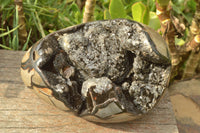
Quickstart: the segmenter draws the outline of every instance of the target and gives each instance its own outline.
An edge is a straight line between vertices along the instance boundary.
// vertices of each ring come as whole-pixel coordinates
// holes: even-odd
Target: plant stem
[[[195,70],[196,70],[200,60],[200,54],[199,50],[200,44],[200,25],[199,27],[200,23],[199,24],[200,20],[200,0],[196,0],[197,4],[196,7],[196,11],[194,17],[192,21],[192,25],[190,27],[190,33],[191,37],[190,41],[186,44],[186,51],[192,50],[191,54],[190,54],[187,62],[184,71],[182,78],[183,79],[190,78],[195,75]]]
[[[200,59],[200,52],[198,52],[192,51],[186,64],[186,66],[183,73],[182,79],[186,79],[191,78],[195,75],[195,70],[197,69]]]
[[[0,44],[0,48],[1,47],[8,50],[13,50],[11,48],[4,45]]]
[[[40,32],[42,36],[43,39],[45,36],[46,36],[42,25],[39,17],[36,11],[35,10],[35,15],[38,25],[38,29]]]
[[[23,0],[14,0],[15,4],[17,8],[19,19],[18,18],[18,23],[20,26],[18,30],[19,30],[19,41],[23,46],[26,41],[27,35],[26,27],[25,18],[25,17],[23,9]],[[21,48],[23,47],[22,45]]]
[[[85,10],[83,18],[83,23],[90,22],[88,21],[93,21],[94,20],[94,16],[93,16],[96,3],[96,0],[86,0],[85,6]]]
[[[19,28],[19,25],[17,26],[11,30],[7,30],[9,31],[1,34],[0,33],[0,37],[2,37],[8,35],[13,32]]]
[[[181,59],[177,51],[177,49],[175,45],[175,29],[174,24],[173,24],[171,19],[170,14],[171,11],[169,7],[170,5],[170,0],[156,0],[156,13],[158,16],[161,23],[161,31],[163,34],[163,36],[168,45],[172,60],[171,62],[172,64],[172,78],[177,75],[178,67],[178,66],[181,61]]]
[[[85,0],[76,0],[76,2],[80,10],[82,10],[82,9],[85,4]]]
[[[190,27],[190,33],[191,37],[190,41],[186,44],[186,51],[189,51],[194,50],[200,46],[200,28],[199,24],[200,20],[200,0],[196,0],[197,4],[196,7],[196,11],[194,17],[192,21],[192,23]]]
[[[11,47],[15,50],[19,50],[19,40],[18,33],[19,33],[18,29],[14,31],[13,30],[13,35],[11,43]],[[13,27],[17,27],[18,25],[19,16],[18,18],[19,14],[18,16],[17,5],[15,8],[15,12],[13,24]]]

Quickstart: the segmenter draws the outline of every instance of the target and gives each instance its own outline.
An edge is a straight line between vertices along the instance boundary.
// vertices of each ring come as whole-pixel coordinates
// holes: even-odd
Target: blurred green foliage
[[[112,19],[121,18],[126,18],[126,11],[123,4],[121,0],[110,0],[109,11],[110,15]]]
[[[24,47],[20,49],[20,45],[18,37],[18,30],[19,26],[17,22],[18,22],[18,14],[16,11],[15,5],[13,0],[1,0],[0,3],[0,47],[5,49],[20,50],[25,50],[27,45],[31,46],[32,45],[41,38],[50,33],[54,31],[74,25],[82,23],[84,9],[78,5],[76,0],[56,0],[58,1],[50,0],[23,0],[23,7],[25,15],[26,27],[28,34],[27,40]],[[144,23],[149,26],[156,30],[160,29],[160,23],[155,13],[156,9],[155,4],[155,0],[97,0],[96,3],[94,15],[95,20],[111,19],[118,18],[123,18],[130,19]],[[196,5],[195,0],[172,0],[173,15],[178,16],[179,20],[185,24],[188,28],[191,23],[192,18],[196,9]]]
[[[147,25],[149,24],[149,19],[150,19],[149,15],[150,11],[149,13],[149,8],[141,2],[137,2],[133,4],[132,7],[132,14],[133,20],[143,23]]]

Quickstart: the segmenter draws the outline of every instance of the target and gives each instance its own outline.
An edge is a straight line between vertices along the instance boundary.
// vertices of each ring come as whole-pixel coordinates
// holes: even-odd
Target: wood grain
[[[53,133],[71,132],[92,133],[94,132],[99,133],[103,132],[107,133],[122,132],[145,133],[177,133],[178,131],[171,104],[167,95],[164,97],[154,110],[153,110],[147,115],[138,120],[132,121],[126,123],[110,124],[100,124],[92,123],[68,113],[60,110],[46,103],[40,99],[29,89],[25,87],[21,79],[20,74],[20,65],[21,59],[25,52],[16,51],[12,51],[0,50],[0,56],[1,54],[0,63],[0,133],[46,133],[44,132]]]

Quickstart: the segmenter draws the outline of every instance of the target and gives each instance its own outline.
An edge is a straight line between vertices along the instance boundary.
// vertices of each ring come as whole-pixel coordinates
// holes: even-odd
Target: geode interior
[[[85,117],[92,121],[91,115],[101,119],[107,120],[123,113],[130,113],[134,116],[135,115],[146,113],[154,107],[168,85],[171,69],[170,59],[167,46],[160,35],[142,24],[133,21],[122,19],[116,19],[118,20],[98,21],[84,24],[56,32],[48,36],[37,44],[32,51],[40,56],[36,65],[43,78],[42,79],[53,92],[53,96],[64,103],[69,108],[76,112],[77,115]]]
[[[77,82],[81,83],[81,84],[92,78],[97,78],[106,77],[110,79],[116,86],[120,86],[125,93],[124,94],[129,95],[130,99],[134,105],[139,111],[146,112],[154,106],[157,100],[167,86],[168,79],[169,75],[170,63],[166,58],[170,57],[164,57],[155,51],[156,48],[151,39],[148,35],[139,24],[135,23],[131,23],[113,22],[105,21],[94,24],[90,24],[86,25],[81,29],[73,33],[69,34],[65,34],[59,38],[59,43],[68,55],[70,60],[78,73],[77,74]],[[106,82],[101,81],[103,85]]]

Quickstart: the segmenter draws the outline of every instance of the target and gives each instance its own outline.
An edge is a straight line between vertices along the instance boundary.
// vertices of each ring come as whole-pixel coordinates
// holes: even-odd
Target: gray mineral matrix
[[[97,21],[85,24],[73,33],[66,33],[59,37],[59,43],[68,55],[70,60],[78,73],[78,77],[77,82],[92,84],[93,81],[99,81],[93,78],[100,78],[105,77],[112,81],[112,85],[120,87],[123,93],[121,95],[126,98],[120,101],[128,111],[131,111],[132,106],[142,113],[145,113],[152,109],[168,85],[171,70],[170,59],[167,46],[161,36],[151,29],[146,26],[133,21],[122,19],[115,19],[117,20],[103,21]],[[83,93],[89,88],[81,87]],[[105,83],[98,83],[98,85],[102,84]],[[131,102],[133,104],[126,104]]]

